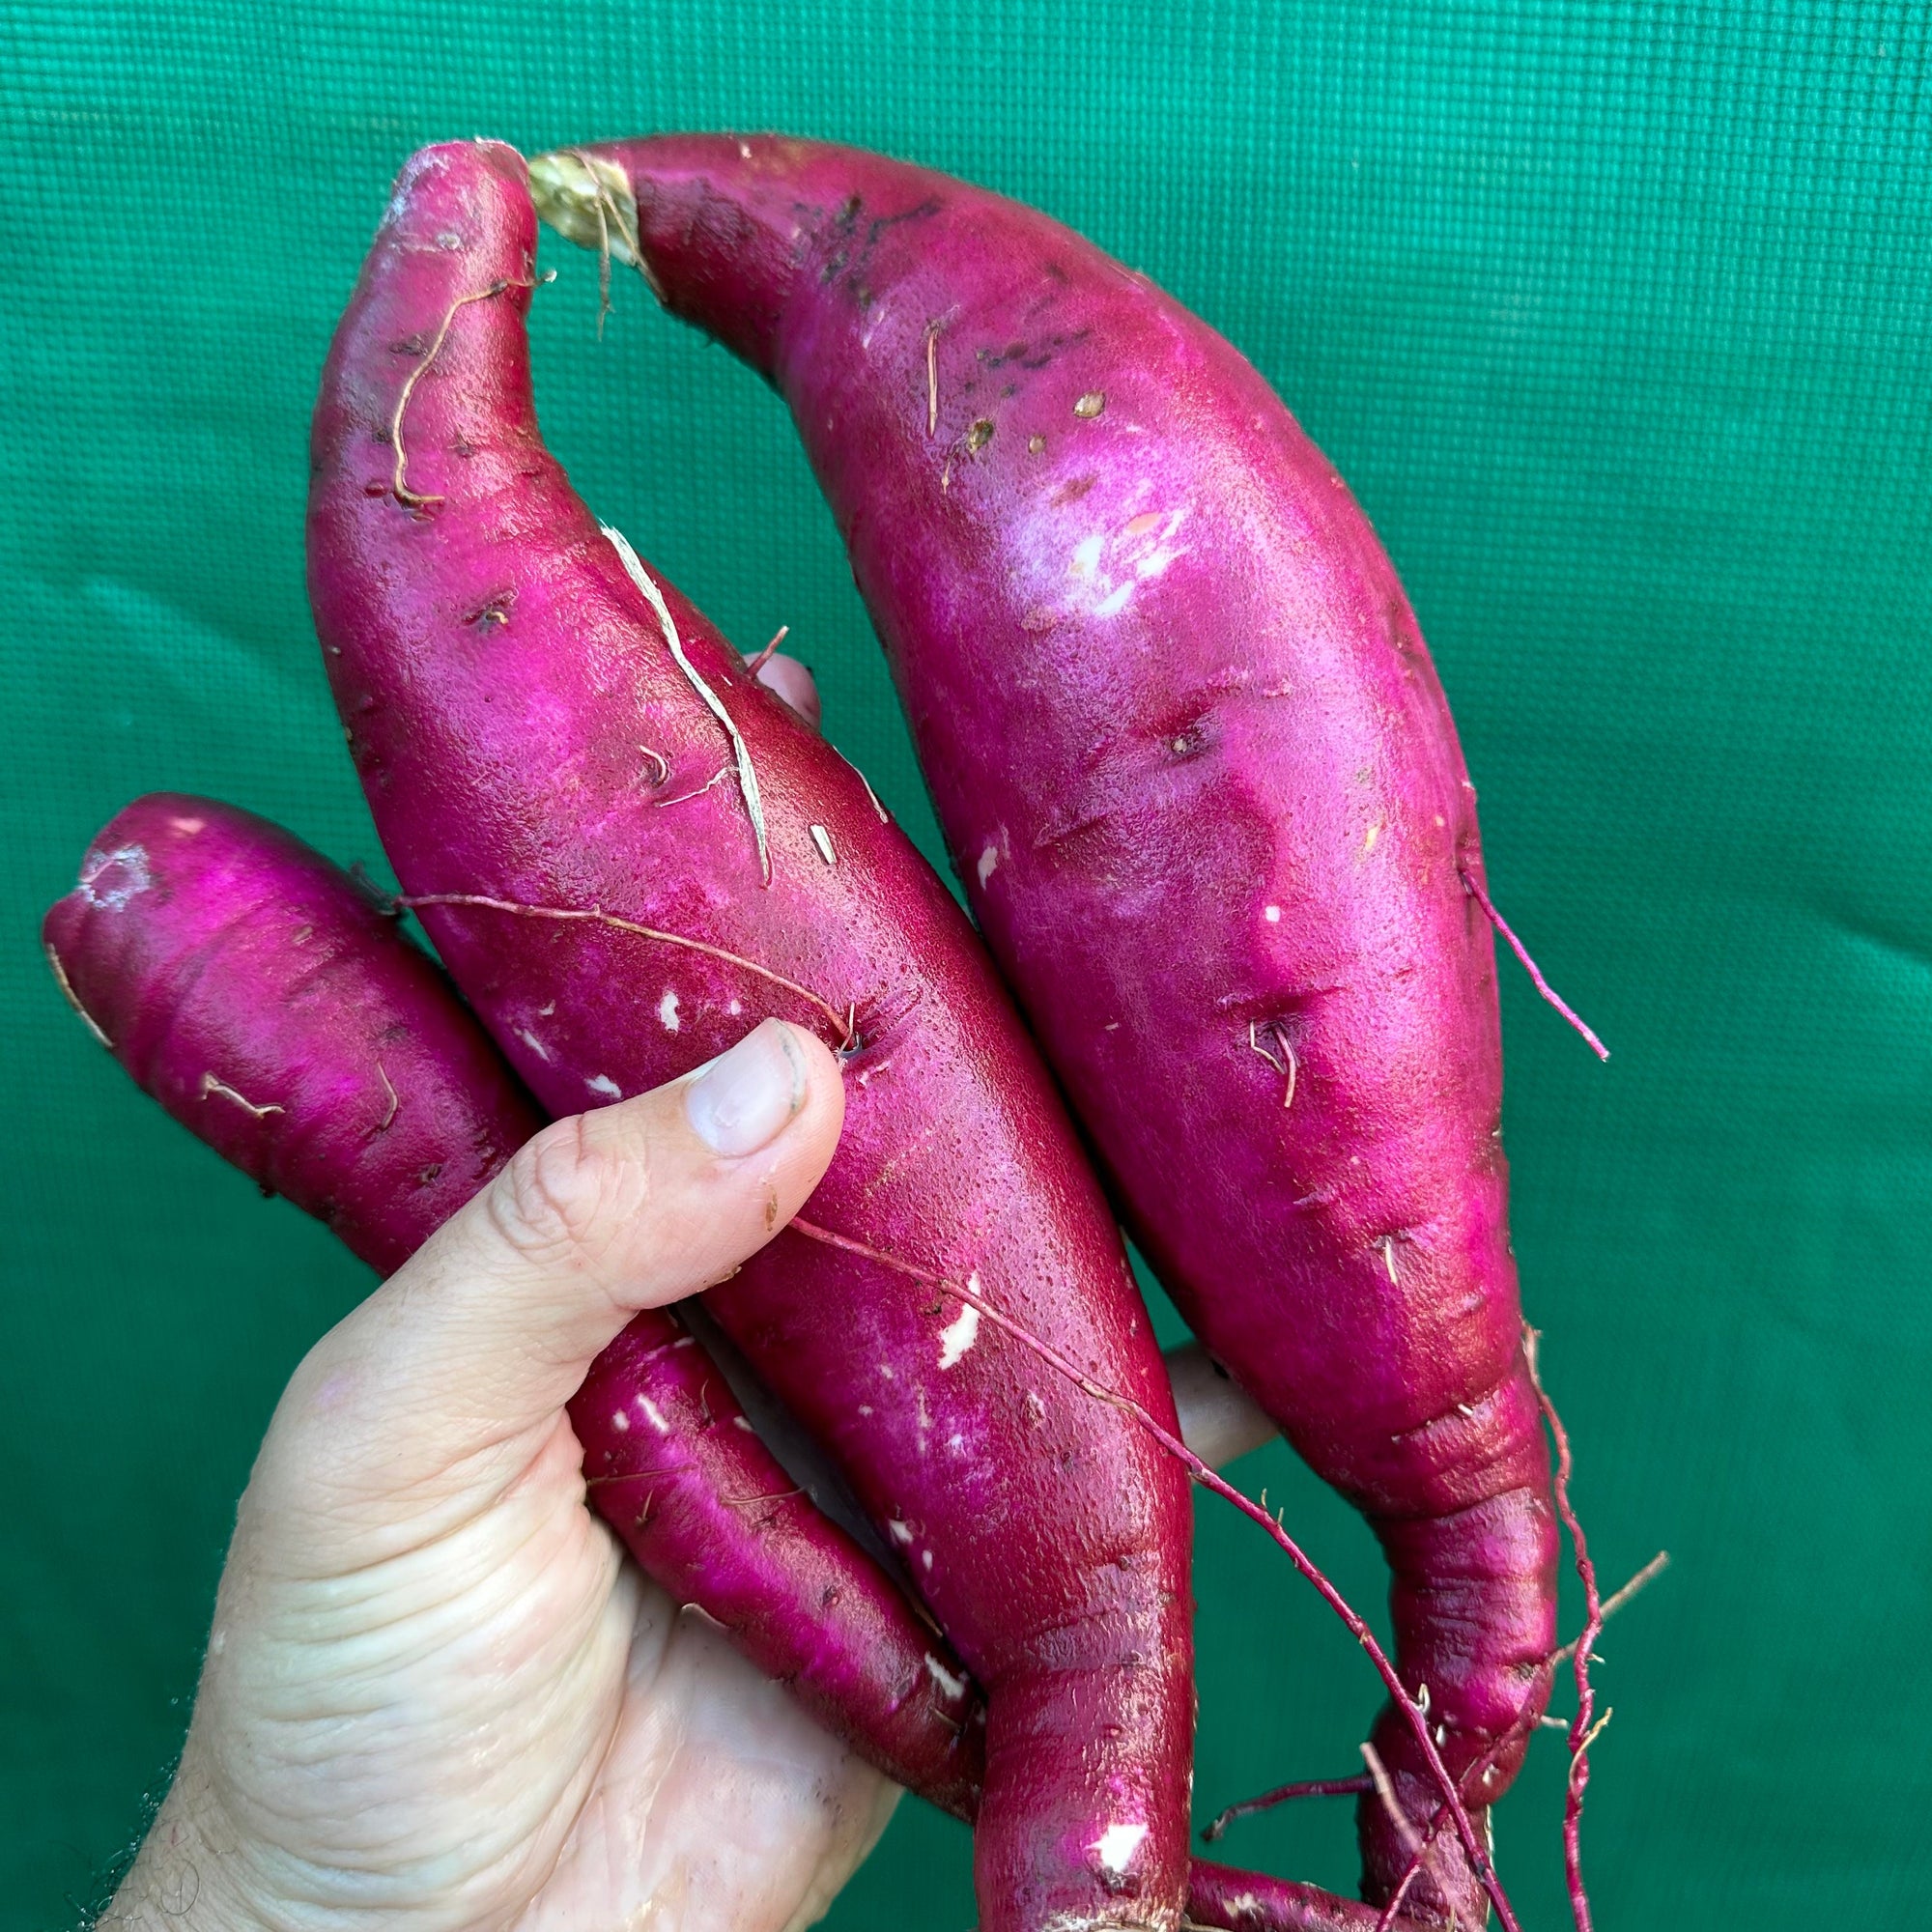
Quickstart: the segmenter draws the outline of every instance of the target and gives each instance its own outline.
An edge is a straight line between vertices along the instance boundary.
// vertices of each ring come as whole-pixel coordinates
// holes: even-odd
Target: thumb
[[[730,1275],[802,1208],[831,1160],[844,1114],[840,1069],[828,1048],[805,1031],[769,1018],[719,1059],[649,1094],[547,1126],[390,1279],[314,1348],[285,1394],[252,1486],[272,1495],[294,1483],[313,1505],[319,1486],[370,1500],[464,1468],[466,1481],[488,1480],[501,1449],[513,1464],[553,1430],[594,1358],[638,1311],[688,1296]]]

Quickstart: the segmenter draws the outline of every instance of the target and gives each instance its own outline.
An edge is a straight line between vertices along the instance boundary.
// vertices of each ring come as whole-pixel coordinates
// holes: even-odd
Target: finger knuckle
[[[508,1246],[522,1261],[546,1267],[594,1265],[625,1220],[639,1211],[646,1189],[641,1165],[587,1132],[584,1116],[558,1121],[544,1129],[514,1156],[490,1191],[492,1220]]]

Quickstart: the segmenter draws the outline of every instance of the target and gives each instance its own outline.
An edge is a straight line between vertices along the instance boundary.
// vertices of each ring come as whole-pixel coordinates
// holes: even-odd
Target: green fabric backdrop
[[[1932,1172],[1932,637],[1926,583],[1932,202],[1926,13],[1916,6],[1436,0],[1386,5],[985,0],[953,15],[886,0],[510,7],[185,0],[168,9],[13,1],[0,19],[0,319],[4,911],[7,1337],[1,1345],[0,1918],[26,1928],[71,1924],[130,1837],[178,1744],[232,1506],[277,1389],[303,1348],[368,1285],[320,1233],[228,1173],[137,1096],[58,1001],[34,928],[101,819],[146,787],[206,788],[279,817],[343,859],[377,855],[315,660],[300,574],[305,420],[325,343],[401,158],[422,140],[489,132],[527,147],[665,126],[736,126],[837,136],[923,158],[1049,208],[1178,292],[1253,355],[1353,484],[1404,572],[1463,725],[1500,904],[1616,1054],[1603,1068],[1508,968],[1509,1133],[1525,1293],[1581,1455],[1577,1493],[1610,1581],[1667,1546],[1674,1567],[1604,1640],[1613,1722],[1600,1748],[1587,1834],[1602,1926],[1909,1923],[1925,1907],[1931,1450],[1925,1416]],[[632,281],[600,347],[591,260],[560,246],[535,320],[544,421],[585,495],[746,643],[784,622],[824,684],[831,730],[936,853],[913,764],[844,562],[781,408],[743,369],[657,314]],[[1256,1533],[1208,1501],[1201,1510],[1202,1811],[1283,1777],[1350,1771],[1378,1689],[1343,1634]],[[909,1803],[830,1921],[844,1932],[971,1923],[965,1834]],[[1560,1745],[1548,1740],[1499,1820],[1500,1852],[1533,1927],[1558,1925]],[[1380,1570],[1364,1532],[1276,1446],[1241,1465],[1359,1601],[1379,1601]],[[1354,1872],[1349,1807],[1329,1804],[1242,1827],[1231,1855],[1347,1887]]]

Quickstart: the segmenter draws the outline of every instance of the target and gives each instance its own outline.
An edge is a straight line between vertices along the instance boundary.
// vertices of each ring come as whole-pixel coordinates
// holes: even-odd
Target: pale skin
[[[409,1263],[314,1347],[284,1392],[242,1499],[187,1739],[175,1781],[101,1926],[428,1932],[475,1927],[552,1932],[783,1932],[818,1918],[876,1839],[900,1793],[737,1657],[715,1629],[644,1580],[589,1509],[566,1404],[597,1354],[639,1310],[679,1300],[726,1276],[802,1208],[833,1155],[845,1106],[838,1061],[808,1032],[768,1019],[717,1063],[665,1088],[548,1128]],[[1267,1433],[1244,1399],[1193,1353],[1174,1369],[1185,1430],[1201,1454],[1219,1461]]]

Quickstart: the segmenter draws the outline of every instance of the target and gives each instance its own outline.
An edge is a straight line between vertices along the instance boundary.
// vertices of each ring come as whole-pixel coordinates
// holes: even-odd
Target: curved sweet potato
[[[533,164],[546,213],[580,241],[608,236],[639,261],[668,306],[747,358],[788,401],[887,649],[949,845],[982,930],[1103,1158],[1128,1223],[1190,1322],[1321,1473],[1366,1512],[1389,1558],[1400,1669],[1453,1771],[1500,1795],[1548,1691],[1557,1548],[1548,1471],[1507,1235],[1496,995],[1474,804],[1447,705],[1402,588],[1360,509],[1262,378],[1224,339],[1144,278],[1040,213],[945,177],[857,151],[785,139],[675,135],[572,150]],[[1390,1707],[1374,1731],[1406,1812],[1426,1821],[1438,1800],[1410,1718]],[[1477,1874],[1445,1843],[1413,1899],[1466,1925],[1487,1911]],[[1373,1797],[1360,1809],[1367,1897],[1386,1898],[1409,1861],[1403,1834]]]
[[[1107,1208],[1058,1099],[967,922],[847,765],[745,669],[703,619],[591,519],[537,436],[524,330],[536,234],[522,160],[508,149],[480,144],[427,150],[406,168],[331,353],[314,420],[310,590],[338,702],[384,846],[459,985],[541,1102],[557,1114],[654,1085],[722,1048],[765,1009],[815,1027],[847,1055],[846,1127],[812,1217],[865,1246],[864,1258],[785,1233],[707,1301],[757,1372],[826,1448],[987,1695],[985,1786],[976,1837],[977,1884],[987,1932],[1178,1923],[1184,1893],[1192,1701],[1185,1477],[1140,1430],[1038,1365],[954,1297],[911,1284],[892,1260],[980,1289],[1104,1382],[1173,1423],[1167,1381]]]

